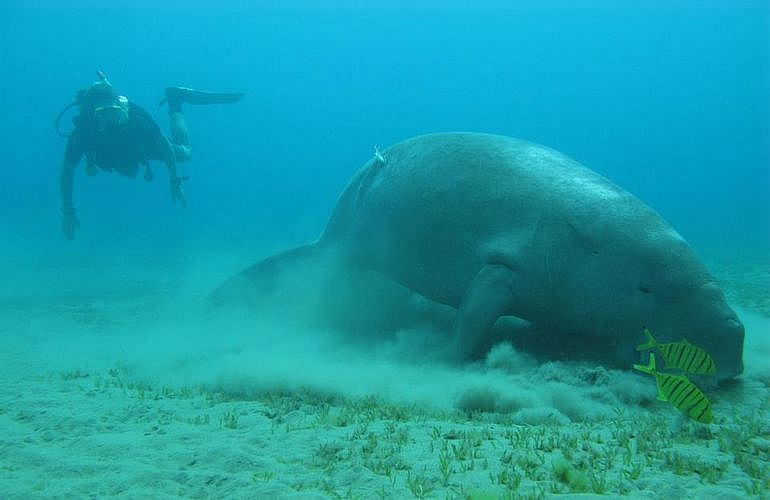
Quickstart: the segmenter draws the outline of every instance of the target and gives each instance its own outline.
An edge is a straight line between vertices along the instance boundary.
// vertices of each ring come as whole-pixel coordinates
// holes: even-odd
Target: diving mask
[[[124,96],[116,96],[110,104],[94,107],[94,113],[99,129],[115,128],[123,125],[129,120],[129,100]]]

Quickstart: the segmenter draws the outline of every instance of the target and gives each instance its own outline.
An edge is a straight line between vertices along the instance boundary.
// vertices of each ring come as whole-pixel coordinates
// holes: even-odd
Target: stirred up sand
[[[770,494],[770,319],[749,306],[766,302],[767,297],[747,297],[758,275],[767,277],[769,268],[742,264],[724,273],[729,291],[745,305],[739,312],[747,327],[746,374],[736,383],[711,393],[716,423],[707,427],[684,419],[669,404],[657,402],[653,380],[643,375],[577,363],[541,363],[505,344],[497,346],[482,363],[460,367],[441,361],[425,347],[443,338],[441,332],[411,331],[368,345],[348,345],[334,332],[291,328],[272,318],[213,317],[203,312],[206,286],[192,285],[184,265],[142,260],[117,266],[106,259],[100,265],[89,262],[17,262],[15,285],[0,297],[0,490],[1,498],[83,498],[122,495],[132,498],[542,498],[558,495],[588,497],[601,494],[634,498],[768,498]]]

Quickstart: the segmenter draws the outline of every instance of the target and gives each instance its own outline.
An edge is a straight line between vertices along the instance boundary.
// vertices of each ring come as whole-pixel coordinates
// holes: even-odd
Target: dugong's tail
[[[298,247],[261,260],[227,280],[210,294],[209,303],[212,310],[243,309],[258,313],[259,318],[271,318],[296,325],[328,327],[347,332],[365,331],[370,336],[378,332],[394,332],[399,329],[428,324],[434,325],[444,318],[454,317],[425,299],[420,300],[413,292],[375,272],[359,268],[350,257],[334,245],[326,244],[322,238],[319,242]]]
[[[271,301],[281,297],[288,290],[307,289],[308,282],[315,279],[320,279],[320,271],[328,267],[324,264],[326,253],[316,243],[297,247],[263,259],[250,266],[227,280],[212,292],[209,299],[211,305],[215,307],[232,305],[236,306],[257,307],[267,306]]]

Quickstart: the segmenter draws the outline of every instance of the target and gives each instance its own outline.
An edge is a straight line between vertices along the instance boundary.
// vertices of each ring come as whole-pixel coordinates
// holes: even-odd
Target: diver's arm
[[[73,194],[74,174],[77,164],[77,163],[65,158],[62,162],[60,172],[60,184],[61,206],[62,210],[74,210],[73,199]]]
[[[73,198],[73,193],[74,173],[77,166],[85,152],[83,131],[77,125],[70,136],[69,136],[60,169],[60,187],[61,205],[62,211],[74,211]]]
[[[79,222],[76,215],[73,202],[73,186],[74,172],[78,162],[66,157],[62,162],[60,173],[61,213],[62,211],[62,231],[66,239],[70,240],[74,239],[75,232],[79,229]]]

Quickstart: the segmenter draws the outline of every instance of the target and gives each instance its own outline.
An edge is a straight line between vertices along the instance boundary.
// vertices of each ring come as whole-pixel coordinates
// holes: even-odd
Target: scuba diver
[[[72,198],[74,172],[81,158],[85,156],[87,175],[95,175],[99,169],[109,172],[114,171],[125,176],[134,177],[142,164],[144,168],[144,179],[149,182],[154,178],[149,165],[149,160],[159,160],[164,162],[168,170],[172,203],[178,201],[183,206],[187,203],[181,184],[189,178],[177,175],[177,162],[189,161],[191,152],[187,126],[182,110],[182,103],[198,105],[236,102],[242,98],[243,93],[220,93],[201,91],[183,87],[168,87],[160,104],[168,103],[171,136],[167,138],[147,111],[117,93],[103,72],[97,71],[98,80],[86,89],[79,91],[75,101],[63,109],[55,121],[57,132],[68,140],[60,174],[62,230],[68,240],[72,240],[79,225]],[[73,120],[75,127],[70,135],[64,135],[59,130],[59,123],[65,112],[75,106],[79,106],[80,112]]]

